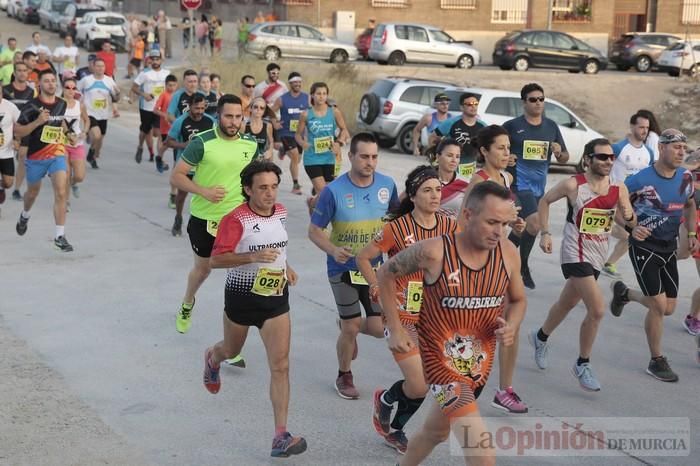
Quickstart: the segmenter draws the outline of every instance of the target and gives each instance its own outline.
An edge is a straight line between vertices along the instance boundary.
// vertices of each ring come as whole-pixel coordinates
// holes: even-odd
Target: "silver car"
[[[328,60],[335,63],[340,63],[358,59],[359,53],[354,45],[341,42],[328,38],[314,28],[306,24],[291,22],[268,22],[255,25],[250,31],[245,48],[246,52],[270,61],[275,61],[281,58],[319,58]]]
[[[469,68],[481,62],[480,53],[467,42],[456,41],[448,34],[437,27],[419,24],[399,23],[381,23],[374,30],[369,51],[369,58],[376,61],[380,64],[388,64],[396,66],[400,66],[406,63],[419,63],[442,64],[450,67]]]

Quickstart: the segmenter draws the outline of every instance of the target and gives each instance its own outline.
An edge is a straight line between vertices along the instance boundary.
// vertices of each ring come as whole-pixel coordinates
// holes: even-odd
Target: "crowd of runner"
[[[160,174],[171,169],[167,206],[176,210],[171,235],[181,236],[187,193],[192,194],[186,228],[194,257],[176,319],[176,330],[184,335],[191,328],[196,295],[212,268],[228,268],[225,286],[223,339],[205,350],[203,382],[209,393],[221,391],[221,363],[245,368],[242,354],[250,326],[258,328],[268,356],[274,427],[271,456],[284,457],[305,452],[307,440],[288,431],[290,321],[289,288],[299,280],[288,261],[287,209],[278,200],[282,171],[288,167],[294,195],[308,191],[308,239],[327,255],[327,277],[338,310],[337,369],[333,385],[341,399],[359,399],[351,364],[359,354],[358,334],[385,339],[403,378],[373,394],[372,424],[378,435],[403,455],[400,465],[418,464],[453,431],[469,428],[476,435],[485,430],[477,402],[497,359],[500,378],[490,406],[512,414],[528,413],[528,405],[513,387],[520,329],[527,307],[526,288],[536,289],[529,258],[538,236],[541,250],[550,255],[558,241],[565,285],[541,326],[526,331],[536,367],[547,371],[550,338],[580,300],[587,310],[581,325],[578,355],[572,355],[572,375],[584,391],[600,391],[603,385],[593,372],[593,345],[606,308],[617,317],[632,300],[647,309],[644,324],[650,355],[646,373],[667,383],[678,380],[662,350],[663,318],[675,312],[680,280],[676,261],[693,256],[700,277],[700,151],[690,152],[686,136],[676,129],[661,129],[652,113],[641,109],[631,117],[628,137],[616,143],[600,138],[585,145],[580,172],[547,189],[547,174],[552,158],[564,164],[570,157],[558,126],[544,115],[545,91],[539,84],[526,84],[521,91],[523,115],[498,126],[483,121],[477,116],[478,94],[461,94],[462,115],[447,117],[448,96],[437,94],[434,111],[422,118],[414,135],[415,155],[430,154],[408,174],[400,190],[392,178],[380,173],[377,139],[370,133],[350,134],[340,108],[333,102],[328,84],[315,81],[305,94],[302,75],[292,70],[283,83],[280,66],[271,63],[264,81],[245,74],[236,93],[223,93],[219,75],[188,69],[179,78],[161,66],[161,52],[152,49],[129,91],[139,99],[140,124],[134,161],[142,164],[145,144],[149,160]],[[0,100],[0,205],[13,187],[12,198],[24,203],[15,231],[25,235],[44,176],[50,176],[54,196],[55,248],[66,253],[74,250],[64,234],[70,194],[78,198],[87,163],[98,170],[109,119],[118,117],[119,87],[109,75],[105,59],[90,54],[87,70],[64,69],[59,75],[52,68],[36,69],[38,54],[29,50],[14,56],[13,72]],[[697,339],[700,363],[700,287],[695,290],[683,327]],[[550,233],[550,205],[562,199],[568,201],[562,234]],[[409,440],[403,429],[430,394],[430,408],[422,428]],[[616,269],[627,250],[640,289],[627,286]],[[468,455],[469,464],[494,464],[494,451],[486,448]],[[597,280],[601,272],[613,277],[611,302],[607,305]],[[421,150],[417,137],[423,127],[428,128],[432,147]],[[350,169],[341,174],[342,154],[346,145]],[[609,255],[610,236],[619,241]],[[165,154],[172,148],[172,171]],[[302,164],[310,184],[299,175]]]

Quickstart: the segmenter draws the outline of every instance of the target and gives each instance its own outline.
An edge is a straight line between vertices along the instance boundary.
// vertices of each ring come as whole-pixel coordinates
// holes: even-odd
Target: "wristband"
[[[634,218],[634,212],[631,217],[628,219],[623,217],[623,220],[626,222],[631,222]]]
[[[545,230],[540,232],[540,236],[547,235],[551,236],[551,233],[549,231]]]
[[[688,232],[688,238],[695,237],[696,239],[697,235],[697,232]]]

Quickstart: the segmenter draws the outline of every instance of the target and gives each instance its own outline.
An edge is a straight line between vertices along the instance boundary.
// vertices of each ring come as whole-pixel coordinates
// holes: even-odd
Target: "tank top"
[[[454,382],[465,383],[475,390],[485,385],[493,364],[496,347],[495,330],[499,327],[496,318],[502,315],[510,279],[503,258],[500,244],[490,252],[485,265],[478,270],[471,269],[460,259],[456,246],[456,236],[452,233],[442,237],[443,245],[443,269],[435,283],[427,283],[424,277],[423,302],[417,329],[426,382],[430,384],[445,385]]]
[[[431,116],[431,121],[427,128],[428,133],[432,133],[437,126],[443,121],[437,119],[438,112],[433,112]]]
[[[315,114],[313,108],[310,107],[307,111],[307,122],[306,126],[307,138],[310,147],[304,151],[304,166],[319,165],[335,165],[335,156],[332,150],[332,146],[335,139],[336,122],[332,106],[327,108],[325,115],[321,116]]]
[[[249,134],[253,136],[257,143],[258,147],[258,156],[262,157],[268,145],[268,138],[267,127],[268,123],[263,120],[263,125],[261,131],[257,133],[254,133],[251,126],[251,122],[247,122],[245,129],[245,134]]]
[[[76,134],[81,134],[83,131],[81,119],[81,107],[80,102],[76,100],[72,108],[71,108],[66,105],[66,110],[64,114],[65,120],[67,124],[69,129]],[[84,142],[84,138],[79,138],[76,145],[82,145]]]
[[[309,107],[309,98],[308,94],[301,92],[298,96],[294,97],[290,91],[281,96],[281,101],[280,114],[282,126],[280,136],[285,137],[293,137],[297,130],[299,120],[301,113]]]
[[[584,174],[579,174],[574,177],[578,185],[576,200],[574,205],[567,201],[568,211],[564,228],[560,252],[562,264],[588,262],[597,270],[601,270],[607,257],[608,251],[608,241],[619,196],[619,185],[610,185],[607,193],[603,195],[595,193],[591,188]]]
[[[469,182],[468,180],[457,172],[456,171],[453,180],[448,183],[442,183],[441,196],[441,210],[448,216],[455,217],[459,214],[466,189],[468,188]]]

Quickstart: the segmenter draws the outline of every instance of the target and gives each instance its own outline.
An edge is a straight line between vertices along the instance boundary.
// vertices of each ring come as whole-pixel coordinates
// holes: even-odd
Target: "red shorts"
[[[77,146],[73,146],[65,145],[66,152],[70,161],[77,160],[86,160],[86,149],[84,144],[80,144]]]

